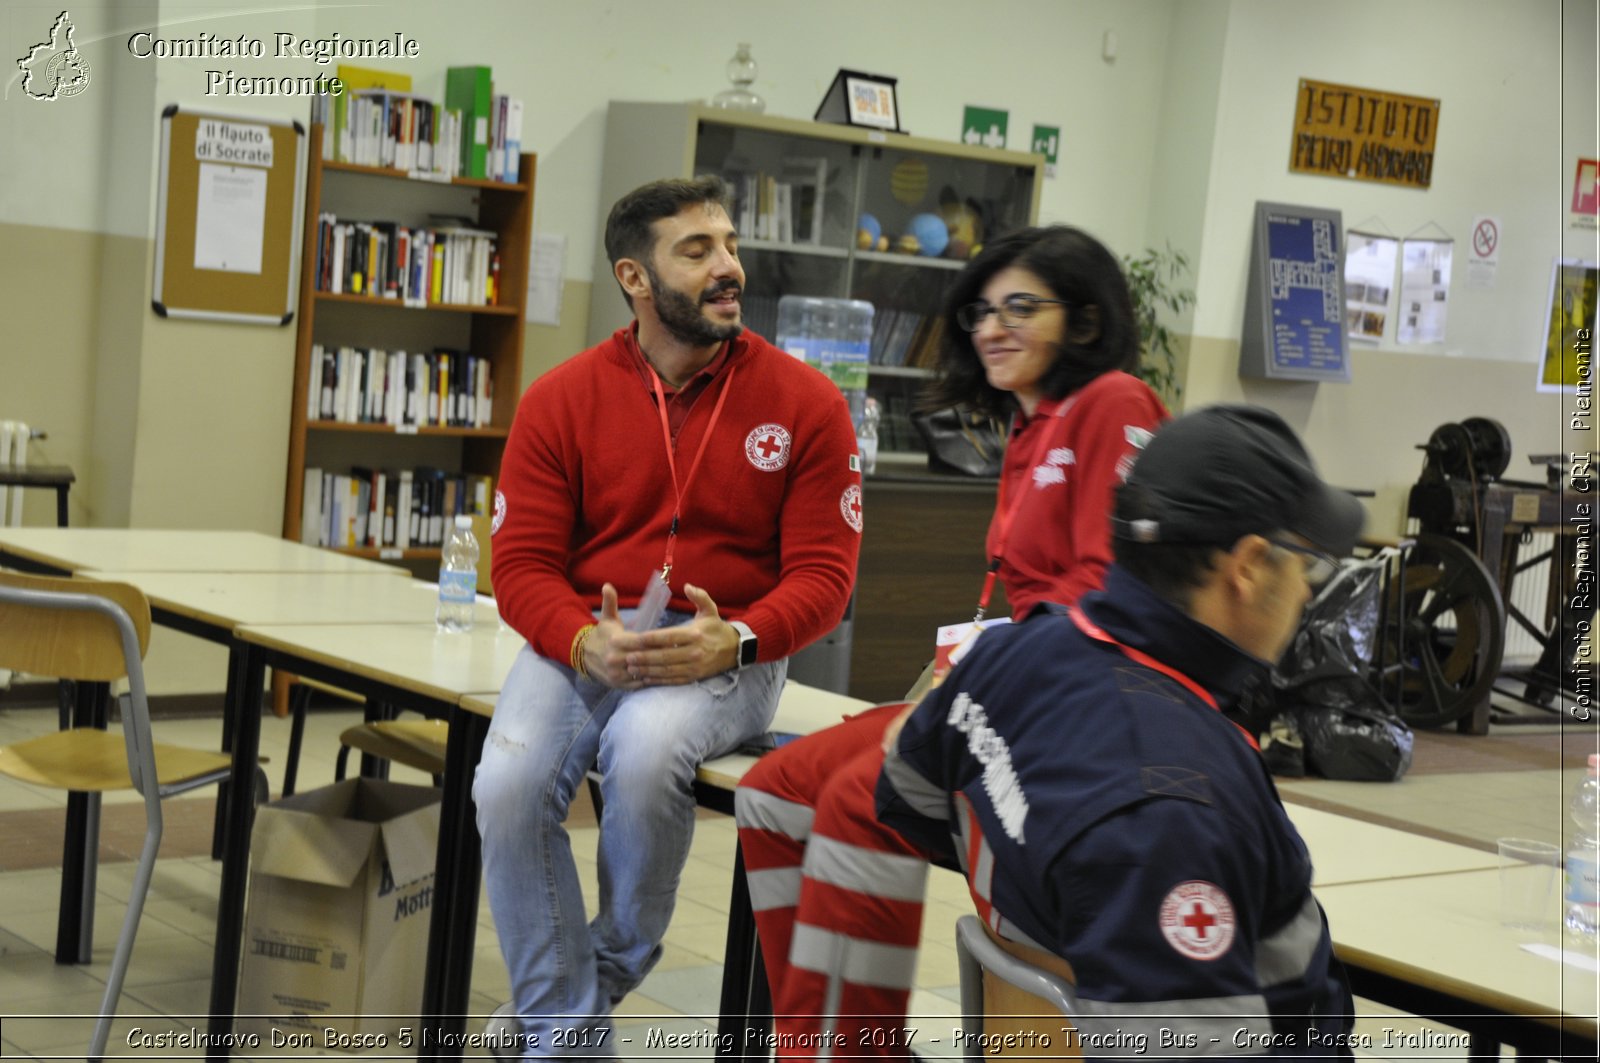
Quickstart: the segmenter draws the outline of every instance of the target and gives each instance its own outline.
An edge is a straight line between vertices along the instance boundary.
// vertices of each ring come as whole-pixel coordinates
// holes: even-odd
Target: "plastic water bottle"
[[[852,420],[859,425],[864,415],[869,361],[875,309],[871,303],[858,300],[787,295],[780,298],[775,343],[780,348],[820,370],[838,385],[849,403]]]
[[[472,531],[471,517],[459,514],[443,548],[439,584],[439,596],[436,614],[437,630],[442,633],[467,632],[473,628],[477,581],[476,568],[479,556],[479,547]]]
[[[1600,936],[1600,877],[1597,873],[1597,855],[1600,851],[1600,754],[1591,754],[1588,759],[1587,775],[1575,793],[1569,807],[1574,829],[1569,843],[1566,861],[1565,899],[1567,904],[1564,925],[1568,935],[1592,948]]]
[[[865,399],[863,416],[857,430],[858,451],[863,475],[871,475],[875,470],[876,458],[878,446],[878,429],[880,417],[880,406],[875,398],[869,397]]]

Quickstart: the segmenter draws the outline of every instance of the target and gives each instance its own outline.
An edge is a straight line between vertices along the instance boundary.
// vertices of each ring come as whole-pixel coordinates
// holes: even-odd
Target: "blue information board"
[[[1257,202],[1244,321],[1241,337],[1240,374],[1271,379],[1349,382],[1350,372],[1344,308],[1344,261],[1340,213],[1335,210]]]

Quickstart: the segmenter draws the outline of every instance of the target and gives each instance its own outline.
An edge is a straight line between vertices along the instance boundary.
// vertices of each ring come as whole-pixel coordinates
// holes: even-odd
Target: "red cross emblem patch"
[[[776,471],[786,466],[791,450],[791,435],[784,426],[774,423],[758,425],[747,436],[744,449],[748,460],[760,471]]]
[[[493,513],[491,527],[491,536],[497,533],[506,517],[507,505],[503,492],[497,489],[495,492]]]
[[[847,524],[859,534],[862,530],[863,525],[862,512],[862,493],[859,485],[851,484],[844,491],[840,500],[840,506],[841,512]]]
[[[1219,958],[1229,950],[1235,935],[1236,923],[1234,908],[1227,894],[1213,884],[1198,879],[1177,884],[1165,897],[1160,907],[1159,923],[1162,934],[1175,951],[1191,959],[1209,961]]]

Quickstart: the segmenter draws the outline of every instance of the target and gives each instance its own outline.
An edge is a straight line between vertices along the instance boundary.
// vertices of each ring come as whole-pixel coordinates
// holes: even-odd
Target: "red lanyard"
[[[984,618],[1004,555],[1012,524],[1029,493],[1024,490],[1006,506],[1006,490],[1007,478],[1002,474],[997,500],[996,546],[988,567],[973,623],[977,623]],[[1048,415],[1056,422],[1056,431],[1040,431],[1026,462],[1026,468],[1034,468],[1049,451],[1065,415],[1077,398],[1074,394]]]
[[[724,374],[722,388],[695,456],[683,481],[678,480],[673,442],[668,418],[666,398],[660,379],[653,366],[649,367],[657,402],[666,453],[675,493],[675,505],[667,542],[662,571],[663,582],[670,578],[676,539],[678,534],[684,499],[719,419],[725,401],[731,388],[734,366],[729,365]]]
[[[1107,633],[1087,617],[1077,605],[1069,607],[1069,615],[1080,630],[1089,637],[1116,647],[1127,657],[1137,663],[1166,675],[1184,687],[1215,711],[1221,711],[1214,697],[1204,688],[1188,676],[1136,649],[1126,645]],[[1235,723],[1252,748],[1259,752],[1259,745],[1256,739],[1247,729]]]

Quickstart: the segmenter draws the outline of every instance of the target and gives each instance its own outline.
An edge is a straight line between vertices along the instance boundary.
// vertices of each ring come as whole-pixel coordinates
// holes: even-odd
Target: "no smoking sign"
[[[1468,242],[1467,271],[1469,286],[1489,288],[1494,286],[1498,263],[1498,251],[1501,238],[1500,218],[1493,216],[1476,216],[1473,221],[1470,237]]]
[[[1482,258],[1493,258],[1498,244],[1498,228],[1494,220],[1490,218],[1482,218],[1476,223],[1473,234],[1473,255]]]

